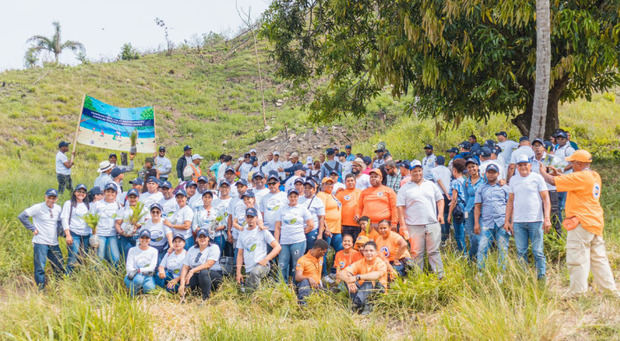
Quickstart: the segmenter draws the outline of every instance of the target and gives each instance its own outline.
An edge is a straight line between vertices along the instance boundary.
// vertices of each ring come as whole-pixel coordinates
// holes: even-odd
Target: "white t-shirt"
[[[332,192],[333,195],[336,195],[339,190],[343,190],[347,188],[346,187],[343,183],[339,182],[335,182],[334,185]]]
[[[72,232],[78,235],[82,236],[86,236],[92,234],[92,230],[86,223],[83,219],[84,215],[88,213],[89,210],[85,203],[79,203],[71,210],[71,200],[69,200],[64,203],[62,210],[61,217],[63,229],[66,230],[68,229]],[[71,217],[68,215],[71,214]]]
[[[54,204],[52,208],[49,207],[43,202],[34,205],[25,210],[26,214],[30,217],[32,217],[33,224],[38,232],[38,234],[33,236],[32,242],[37,244],[50,245],[58,245],[57,225],[61,212],[60,205]]]
[[[158,191],[153,193],[146,192],[141,194],[139,198],[140,202],[144,203],[145,207],[145,209],[150,210],[151,205],[161,202],[164,198],[163,194]]]
[[[166,253],[162,260],[160,264],[165,270],[172,272],[172,277],[177,279],[180,275],[186,255],[186,250],[182,249],[178,255],[176,252],[169,253],[171,254]]]
[[[573,147],[568,142],[563,146],[559,146],[559,144],[555,150],[554,156],[559,158],[563,161],[569,156],[573,154],[575,151]],[[564,171],[564,174],[569,174],[573,172],[573,171],[574,170],[570,169],[566,171]]]
[[[159,203],[162,207],[163,211],[162,213],[162,217],[164,218],[170,215],[175,212],[179,209],[178,205],[174,196],[173,195],[170,199],[166,199],[162,197],[162,198]]]
[[[232,199],[230,196],[229,198],[225,199],[220,199],[215,203],[216,213],[216,221],[218,221],[217,226],[218,227],[224,226],[225,228],[219,231],[216,231],[215,236],[224,236],[226,233],[226,228],[229,214],[228,212],[228,208]]]
[[[196,192],[192,197],[188,198],[187,203],[188,207],[189,206],[194,210],[204,205],[202,198],[202,194],[201,194],[198,192]]]
[[[295,206],[291,206],[287,204],[279,210],[276,220],[281,223],[280,244],[285,245],[293,244],[302,242],[306,240],[304,230],[307,220],[312,220],[312,215],[308,209],[304,206],[299,204]]]
[[[133,213],[133,209],[128,204],[124,207],[118,209],[116,220],[122,220],[121,225],[121,230],[127,234],[133,234],[133,227],[129,222],[130,218]],[[150,213],[145,206],[140,214],[143,214],[142,218],[138,222],[138,224],[144,224],[150,217]]]
[[[529,146],[522,146],[515,150],[512,154],[510,160],[510,164],[516,164],[518,159],[519,159],[519,155],[523,155],[522,154],[526,155],[528,159],[534,156],[535,154],[531,147]]]
[[[279,210],[288,204],[288,200],[286,194],[280,191],[276,193],[269,193],[264,196],[260,203],[259,208],[260,212],[262,212],[264,224],[268,227],[270,231],[275,231],[275,224]]]
[[[437,206],[436,202],[443,199],[442,194],[438,187],[432,181],[425,180],[419,185],[412,181],[407,182],[398,192],[396,202],[397,206],[405,206],[405,223],[408,225],[425,225],[439,222],[437,221]]]
[[[257,189],[259,190],[255,189],[254,188],[255,200],[258,207],[260,203],[265,196],[269,193],[269,189],[262,187],[264,188]]]
[[[146,250],[140,249],[138,245],[129,249],[127,256],[126,269],[128,273],[134,270],[139,269],[141,273],[150,272],[154,272],[157,265],[158,259],[158,251],[154,248],[149,246]]]
[[[219,263],[220,255],[220,248],[214,243],[212,243],[202,251],[197,246],[191,247],[187,252],[183,264],[188,266],[192,269],[205,263],[209,260],[213,260],[215,263],[208,269],[214,271],[221,271],[221,267]]]
[[[239,168],[240,175],[240,179],[244,179],[247,180],[250,171],[253,167],[251,163],[248,163],[244,162]]]
[[[170,216],[164,218],[169,221],[174,225],[181,225],[188,221],[192,222],[194,217],[194,211],[187,205],[175,212]],[[181,234],[187,239],[192,236],[192,232],[191,228],[187,230],[173,228],[171,229],[173,233]]]
[[[91,204],[91,210],[93,214],[99,214],[99,218],[96,230],[96,235],[104,237],[116,236],[117,235],[115,227],[115,224],[118,212],[121,207],[116,201],[109,203],[104,200],[100,200],[95,203]]]
[[[450,197],[450,193],[451,171],[446,167],[442,165],[439,165],[431,169],[431,171],[432,177],[434,182],[438,184],[438,180],[441,180],[442,183],[448,193],[449,198]]]
[[[161,220],[157,223],[153,223],[152,220],[148,220],[145,224],[143,224],[140,230],[148,230],[151,234],[151,238],[150,245],[154,247],[160,247],[166,245],[168,241],[166,236],[172,233],[171,229],[163,224],[163,221]]]
[[[423,173],[424,179],[431,180],[433,180],[433,176],[432,169],[436,167],[436,157],[434,154],[430,154],[432,155],[425,156],[422,161],[423,169]]]
[[[356,178],[356,188],[362,190],[362,191],[370,187],[371,186],[370,181],[369,175],[367,174],[362,173],[359,177]]]
[[[205,209],[204,205],[194,210],[194,218],[192,224],[192,230],[196,231],[199,229],[206,229],[204,230],[215,232],[217,222],[216,221],[217,214],[216,209],[212,206],[209,210]]]
[[[260,230],[257,226],[251,230],[246,229],[241,235],[237,243],[237,248],[243,249],[243,255],[246,274],[252,271],[256,264],[267,256],[267,245],[269,245],[275,240],[272,234],[266,230]]]
[[[539,222],[543,221],[543,214],[542,199],[540,195],[540,192],[548,190],[545,182],[541,175],[532,172],[525,178],[521,177],[518,172],[510,179],[508,187],[508,192],[514,194],[513,222]]]
[[[313,231],[319,229],[319,216],[325,216],[325,206],[323,201],[315,195],[311,199],[304,196],[299,196],[299,204],[305,207],[309,210],[312,215],[314,225]]]
[[[71,175],[71,168],[67,168],[64,164],[65,162],[69,161],[66,155],[60,151],[58,151],[56,155],[55,161],[56,171],[57,174],[66,175]]]
[[[497,144],[502,150],[499,156],[497,157],[502,156],[504,161],[509,161],[511,160],[511,156],[514,150],[515,150],[519,147],[519,143],[516,142],[512,140],[506,140],[503,142],[498,142]],[[503,165],[506,166],[508,165]]]

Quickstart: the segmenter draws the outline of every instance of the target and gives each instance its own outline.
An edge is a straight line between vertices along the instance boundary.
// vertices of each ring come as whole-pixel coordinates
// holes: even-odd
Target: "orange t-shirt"
[[[378,256],[369,262],[364,258],[361,259],[347,267],[346,270],[353,275],[361,275],[376,271],[378,271],[382,273],[378,281],[387,289],[387,277],[388,269],[385,261]],[[364,280],[359,280],[360,284],[363,284]]]
[[[590,170],[584,170],[555,177],[555,185],[558,192],[567,192],[565,208],[566,218],[577,217],[582,227],[586,230],[597,235],[602,236],[604,224],[604,213],[599,201],[600,199],[602,185],[601,178],[597,172]]]
[[[355,221],[354,217],[356,214],[358,202],[361,193],[360,189],[355,188],[353,189],[345,189],[337,192],[336,197],[342,205],[341,211],[342,221],[342,225],[351,226],[356,226],[359,224]]]
[[[396,206],[396,193],[391,188],[381,185],[377,187],[369,187],[361,192],[358,204],[357,214],[359,217],[364,216],[368,216],[371,223],[377,223],[384,219],[390,220],[392,225],[394,226],[398,224],[398,212]]]
[[[323,258],[318,259],[314,257],[308,252],[305,255],[298,259],[295,271],[300,272],[304,277],[308,277],[313,279],[316,283],[320,283],[321,279],[321,271],[323,263]]]
[[[391,262],[397,261],[396,257],[399,249],[399,243],[402,239],[404,241],[403,237],[396,232],[390,231],[387,238],[383,238],[380,234],[375,240],[377,247],[378,252],[387,258]],[[400,258],[411,258],[409,253],[406,249]]]
[[[338,234],[341,233],[341,222],[342,218],[341,213],[341,204],[332,194],[322,191],[317,193],[317,197],[321,199],[325,206],[325,222],[329,231],[329,232]]]
[[[339,273],[339,272],[355,262],[363,258],[360,252],[352,249],[349,254],[345,254],[343,250],[338,251],[335,256],[334,261],[334,267],[336,268],[336,272]]]

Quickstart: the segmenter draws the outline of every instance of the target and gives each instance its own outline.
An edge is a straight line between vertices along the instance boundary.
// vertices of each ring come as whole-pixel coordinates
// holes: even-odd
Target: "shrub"
[[[140,54],[139,53],[130,43],[125,43],[121,48],[121,52],[119,55],[119,59],[122,60],[135,60],[140,58]]]

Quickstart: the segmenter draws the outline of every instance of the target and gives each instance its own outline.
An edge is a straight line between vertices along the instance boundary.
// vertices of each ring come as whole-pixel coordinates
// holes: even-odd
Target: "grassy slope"
[[[618,300],[606,296],[590,295],[580,300],[564,300],[560,296],[568,281],[564,263],[549,265],[549,287],[538,288],[531,273],[525,273],[511,264],[502,284],[496,282],[497,269],[490,265],[489,274],[478,279],[465,262],[449,252],[445,256],[447,280],[439,282],[431,276],[423,275],[407,279],[407,285],[398,284],[369,318],[349,314],[344,295],[314,298],[307,309],[298,309],[292,292],[282,285],[271,286],[248,297],[240,293],[229,282],[206,306],[194,302],[180,307],[172,297],[160,292],[154,296],[132,300],[127,297],[119,275],[107,270],[90,268],[71,279],[53,283],[45,295],[40,295],[28,284],[32,282],[32,247],[29,242],[30,235],[14,218],[27,205],[40,200],[41,190],[56,182],[50,170],[58,139],[69,139],[74,128],[75,115],[83,92],[118,106],[136,106],[154,103],[158,118],[158,132],[164,143],[175,142],[170,154],[177,155],[182,141],[193,143],[204,154],[216,156],[223,148],[230,151],[239,150],[284,128],[301,129],[305,126],[303,110],[286,107],[276,108],[272,101],[285,95],[278,88],[278,81],[270,76],[267,94],[269,123],[274,129],[268,135],[261,131],[260,98],[255,86],[253,56],[245,46],[229,58],[223,58],[235,44],[219,44],[200,52],[181,49],[171,56],[151,55],[136,61],[63,68],[5,72],[0,77],[7,85],[0,88],[0,119],[3,123],[0,144],[4,152],[0,157],[0,230],[4,242],[0,246],[0,339],[77,339],[81,334],[97,340],[131,336],[135,339],[195,338],[200,335],[215,339],[248,338],[263,339],[398,339],[402,338],[459,339],[488,339],[617,338],[620,328]],[[491,137],[494,131],[507,128],[514,139],[518,132],[503,119],[495,116],[486,125],[467,120],[458,129],[436,135],[433,122],[402,117],[385,132],[359,142],[357,149],[369,153],[377,142],[383,140],[397,157],[420,157],[421,146],[429,141],[441,149],[454,145],[464,136],[476,131],[481,139]],[[607,157],[618,147],[620,106],[612,101],[610,95],[599,95],[591,102],[580,101],[561,106],[562,123],[572,131],[577,142]],[[616,278],[620,273],[620,184],[615,160],[595,164],[602,173],[604,184],[603,203],[606,213],[608,250]],[[75,178],[91,181],[92,163],[104,157],[105,152],[80,146],[81,157],[91,164],[79,163]],[[373,103],[372,110],[386,107],[393,111],[397,105],[386,96]],[[265,63],[268,75],[273,70]],[[548,255],[557,258],[557,250]],[[221,140],[229,140],[224,148]]]

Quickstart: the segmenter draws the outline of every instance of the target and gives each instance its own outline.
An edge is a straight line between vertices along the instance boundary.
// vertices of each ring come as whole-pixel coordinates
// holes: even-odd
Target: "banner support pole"
[[[77,140],[79,132],[79,129],[81,121],[82,113],[84,105],[86,94],[84,94],[82,100],[78,116],[78,118],[74,137],[72,150],[70,162],[73,163],[75,156],[77,145]]]

